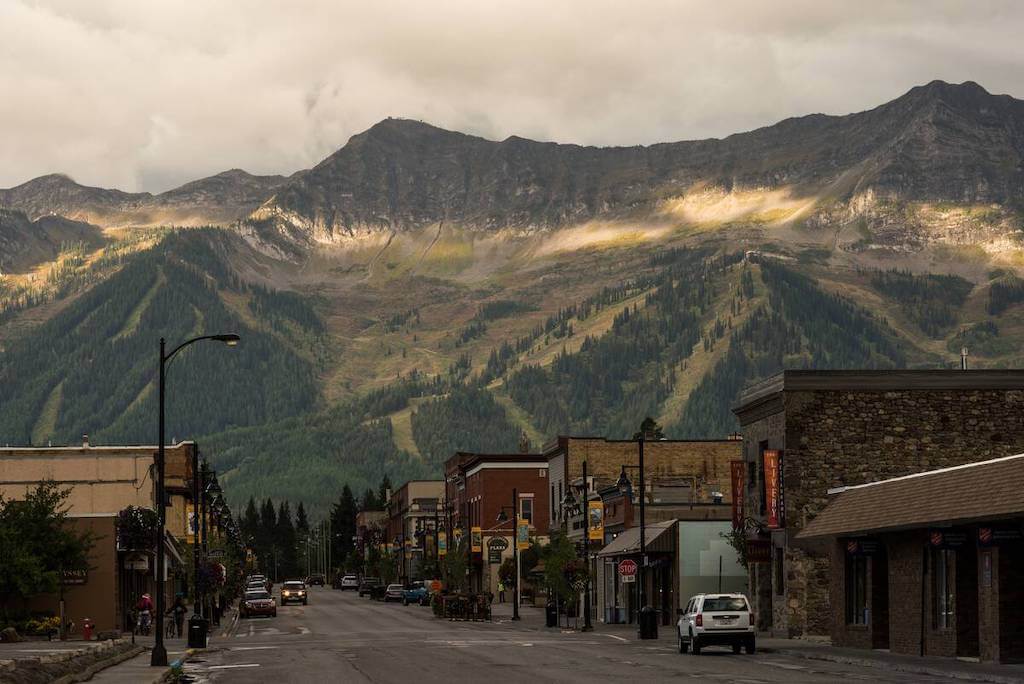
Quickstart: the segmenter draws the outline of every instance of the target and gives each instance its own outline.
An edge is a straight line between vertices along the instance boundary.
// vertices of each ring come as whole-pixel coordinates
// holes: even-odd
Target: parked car
[[[385,602],[396,601],[403,601],[404,587],[400,584],[389,584],[384,593],[383,599]]]
[[[306,580],[306,584],[310,586],[316,585],[319,586],[325,586],[326,581],[323,574],[311,574]]]
[[[374,587],[384,587],[381,579],[377,577],[364,577],[362,581],[358,586],[358,593],[360,597],[367,596],[372,596],[372,591]]]
[[[262,590],[255,591],[247,591],[243,599],[240,604],[239,613],[239,618],[249,618],[261,615],[272,617],[277,617],[277,609],[276,601],[268,591]]]
[[[679,618],[677,624],[678,647],[679,653],[686,653],[689,648],[694,655],[699,655],[703,647],[713,645],[724,645],[732,647],[733,653],[738,654],[743,647],[749,655],[755,653],[755,632],[754,617],[749,607],[749,602],[744,594],[732,593],[730,594],[699,594],[691,598],[686,607],[678,610]]]
[[[360,584],[358,577],[352,574],[342,576],[337,587],[342,591],[347,590],[359,590]]]
[[[304,605],[308,605],[308,599],[306,585],[300,581],[294,580],[284,582],[281,589],[281,606],[285,605],[290,602],[302,603]]]
[[[411,583],[404,588],[402,596],[402,603],[407,606],[411,603],[416,603],[420,605],[426,605],[429,601],[430,591],[423,581],[417,581]]]

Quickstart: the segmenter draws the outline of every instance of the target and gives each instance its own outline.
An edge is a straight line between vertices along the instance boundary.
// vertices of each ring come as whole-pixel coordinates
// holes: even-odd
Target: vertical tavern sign
[[[763,457],[767,519],[767,527],[772,528],[780,528],[785,526],[784,488],[783,475],[783,450],[764,450]]]
[[[588,517],[588,540],[604,541],[604,507],[602,501],[587,501]]]
[[[732,497],[732,523],[733,529],[741,529],[743,526],[744,512],[745,478],[745,462],[741,460],[735,460],[730,462],[731,471]]]

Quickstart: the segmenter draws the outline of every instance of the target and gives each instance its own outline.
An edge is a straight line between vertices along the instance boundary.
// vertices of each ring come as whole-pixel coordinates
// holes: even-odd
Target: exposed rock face
[[[975,83],[952,85],[936,81],[872,110],[845,116],[809,115],[724,139],[660,144],[647,147],[598,148],[537,142],[514,137],[498,142],[452,132],[414,121],[389,119],[352,138],[347,145],[308,172],[287,182],[252,217],[282,225],[314,241],[332,241],[341,236],[382,229],[404,230],[446,220],[482,230],[505,228],[541,229],[590,219],[635,216],[656,211],[661,200],[681,194],[700,184],[724,189],[789,187],[806,194],[824,193],[843,203],[867,192],[882,200],[1008,203],[1024,194],[1024,102],[1005,96],[992,96]]]

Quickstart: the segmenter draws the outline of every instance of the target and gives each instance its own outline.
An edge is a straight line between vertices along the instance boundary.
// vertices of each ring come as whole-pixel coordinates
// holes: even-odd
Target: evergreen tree
[[[665,438],[662,426],[652,417],[647,416],[642,422],[638,431],[634,434],[633,439],[639,439],[642,437],[646,440],[659,440]]]
[[[355,518],[357,511],[356,501],[349,485],[345,484],[337,503],[332,506],[331,515],[331,552],[332,562],[340,563],[351,551],[353,547],[353,538],[356,532]]]
[[[360,505],[360,510],[367,511],[380,510],[382,507],[376,495],[372,489],[367,488],[362,498]]]
[[[297,572],[296,549],[296,532],[293,524],[289,501],[282,501],[279,506],[276,524],[275,544],[279,554],[278,565],[279,576],[283,579],[295,577]]]
[[[298,505],[296,513],[295,526],[296,536],[303,539],[309,534],[309,524],[308,519],[303,502],[300,501]]]
[[[381,482],[378,492],[378,501],[383,509],[387,504],[392,486],[389,478],[387,474],[385,474]]]
[[[243,540],[248,541],[256,541],[260,520],[254,497],[250,496],[250,498],[240,522],[240,529],[242,533]]]

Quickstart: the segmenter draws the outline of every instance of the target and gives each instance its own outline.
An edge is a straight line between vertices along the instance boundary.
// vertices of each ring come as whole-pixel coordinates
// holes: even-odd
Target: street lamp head
[[[503,523],[508,521],[508,516],[504,509],[499,511],[495,522]]]
[[[630,496],[632,492],[632,484],[627,475],[624,466],[616,483],[620,492],[625,495]]]
[[[211,471],[211,478],[206,490],[209,494],[218,495],[223,491],[218,481],[215,471]]]
[[[571,514],[577,511],[578,507],[577,501],[570,488],[565,494],[562,503],[564,509]]]
[[[232,347],[237,346],[240,340],[240,336],[238,334],[230,333],[228,334],[221,334],[212,336],[211,339],[225,343],[227,346]]]

